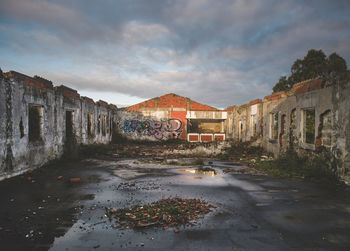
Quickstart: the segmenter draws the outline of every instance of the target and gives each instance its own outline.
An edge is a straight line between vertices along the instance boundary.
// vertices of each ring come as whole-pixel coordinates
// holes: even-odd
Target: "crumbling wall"
[[[344,180],[350,180],[349,172],[350,168],[350,82],[333,82],[331,83],[321,79],[314,79],[295,84],[291,91],[275,93],[265,97],[263,102],[260,107],[258,123],[261,128],[256,137],[252,137],[251,117],[249,104],[238,107],[232,107],[230,113],[233,123],[233,133],[231,134],[233,139],[243,141],[254,141],[273,154],[277,157],[280,153],[285,152],[288,148],[292,148],[300,154],[316,154],[323,149],[329,153],[333,167]]]
[[[0,73],[0,145],[1,149],[0,154],[0,180],[9,177],[22,173],[29,169],[33,169],[41,166],[51,160],[59,158],[66,152],[70,154],[76,150],[80,144],[104,143],[110,142],[112,135],[112,131],[109,126],[113,123],[110,119],[116,119],[116,109],[111,109],[107,103],[101,101],[96,104],[92,103],[86,110],[86,101],[81,98],[77,91],[65,86],[53,87],[52,82],[36,76],[30,77],[16,72]],[[105,131],[98,132],[95,130],[92,137],[88,141],[85,130],[88,111],[92,112],[94,121],[100,116],[104,116]]]

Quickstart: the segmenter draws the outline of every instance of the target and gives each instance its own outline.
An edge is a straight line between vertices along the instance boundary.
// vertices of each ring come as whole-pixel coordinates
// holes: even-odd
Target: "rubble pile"
[[[130,208],[115,209],[113,208],[106,208],[106,215],[110,218],[115,217],[118,221],[121,227],[132,228],[138,228],[154,226],[164,227],[162,229],[167,229],[169,227],[173,227],[194,225],[197,219],[212,211],[212,209],[217,207],[199,199],[166,198],[150,204],[141,206],[134,206]]]

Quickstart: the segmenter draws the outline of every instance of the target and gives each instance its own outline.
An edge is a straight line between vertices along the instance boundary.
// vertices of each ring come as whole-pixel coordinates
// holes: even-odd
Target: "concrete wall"
[[[105,143],[109,143],[112,137],[111,122],[116,119],[116,107],[109,105],[101,100],[95,104],[93,101],[88,103],[85,99],[80,98],[80,95],[74,90],[64,86],[54,87],[50,81],[36,77],[32,78],[16,72],[8,72],[10,73],[0,74],[0,117],[0,180],[4,178],[13,176],[21,173],[27,170],[36,168],[50,161],[61,157],[69,144],[69,150],[74,149],[81,144]],[[35,107],[36,111],[40,111],[40,122],[38,123],[40,132],[40,138],[36,140],[29,139],[29,124],[34,121],[30,117],[30,107]],[[100,116],[105,116],[106,120],[105,133],[102,133],[102,126],[98,132],[97,126],[94,127],[94,132],[92,136],[87,136],[87,123],[88,113],[91,113],[96,125]],[[72,134],[67,139],[66,126],[66,111],[72,112]]]
[[[265,97],[263,102],[252,101],[251,103],[238,107],[234,106],[227,108],[228,112],[228,126],[233,128],[227,128],[229,138],[242,141],[251,141],[277,156],[282,152],[286,151],[288,147],[292,147],[298,152],[304,154],[317,154],[317,150],[322,148],[329,151],[337,164],[336,167],[338,174],[344,179],[350,181],[350,82],[338,83],[331,83],[321,79],[316,79],[299,83],[295,85],[291,91],[275,93]],[[314,139],[312,143],[306,141],[306,111],[314,111]],[[254,136],[251,120],[252,103],[257,103],[257,131]],[[274,124],[273,117],[277,113],[278,124],[276,137],[274,137],[273,128]]]

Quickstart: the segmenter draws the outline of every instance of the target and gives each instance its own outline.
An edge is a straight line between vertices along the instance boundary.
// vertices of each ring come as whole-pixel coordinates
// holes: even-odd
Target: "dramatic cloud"
[[[56,85],[63,84],[76,88],[81,94],[103,99],[112,103],[129,105],[139,101],[172,92],[211,105],[222,108],[235,104],[242,104],[270,93],[273,86],[281,75],[289,74],[290,65],[298,58],[302,58],[310,48],[323,49],[327,55],[335,51],[350,62],[350,1],[316,1],[238,0],[187,0],[169,1],[161,0],[135,1],[125,0],[115,1],[107,0],[103,1],[87,0],[74,1],[66,0],[57,1],[49,0],[0,0],[0,67],[4,70],[15,70],[31,75],[40,75],[53,81]]]

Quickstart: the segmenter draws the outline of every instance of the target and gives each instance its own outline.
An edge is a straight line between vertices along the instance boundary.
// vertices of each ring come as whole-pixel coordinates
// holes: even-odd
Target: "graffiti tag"
[[[182,121],[176,118],[172,118],[164,121],[145,120],[141,121],[142,120],[125,120],[123,125],[121,129],[126,133],[136,133],[149,136],[152,136],[159,140],[164,139],[170,139],[179,138],[182,132]]]

